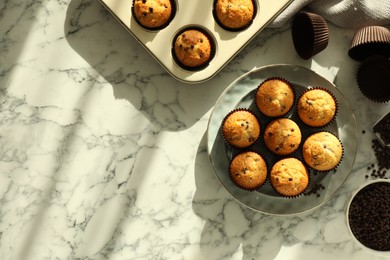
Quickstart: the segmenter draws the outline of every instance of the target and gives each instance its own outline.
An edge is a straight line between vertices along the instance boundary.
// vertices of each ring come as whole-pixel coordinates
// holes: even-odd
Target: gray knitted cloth
[[[390,26],[390,0],[293,0],[291,4],[270,24],[270,27],[279,27],[284,25],[289,22],[296,12],[304,10],[318,14],[325,18],[328,21],[338,26],[348,28],[357,28],[374,25]]]

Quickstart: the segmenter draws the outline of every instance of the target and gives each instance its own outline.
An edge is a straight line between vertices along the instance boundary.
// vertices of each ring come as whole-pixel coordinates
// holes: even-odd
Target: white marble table
[[[359,92],[354,79],[359,64],[348,57],[346,53],[355,30],[341,29],[330,24],[330,43],[325,50],[310,60],[302,60],[294,51],[289,28],[267,29],[256,38],[214,78],[201,84],[189,85],[173,79],[105,9],[97,0],[44,0],[40,1],[4,0],[0,2],[0,234],[0,259],[277,259],[316,259],[353,260],[378,259],[361,250],[350,237],[345,222],[345,206],[352,192],[365,182],[366,168],[376,159],[371,147],[373,136],[371,126],[390,105],[370,102]],[[297,64],[311,69],[335,83],[347,98],[357,119],[359,138],[358,151],[352,174],[333,198],[321,207],[304,215],[283,217],[270,216],[255,212],[239,204],[218,182],[209,163],[205,135],[210,111],[218,97],[234,79],[253,68],[278,63]]]

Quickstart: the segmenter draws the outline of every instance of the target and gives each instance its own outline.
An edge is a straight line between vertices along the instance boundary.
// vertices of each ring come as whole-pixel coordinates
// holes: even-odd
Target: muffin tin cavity
[[[223,29],[217,22],[213,13],[215,1],[170,0],[171,6],[171,15],[167,22],[151,28],[140,23],[135,16],[134,1],[147,2],[153,3],[153,1],[159,2],[164,0],[99,0],[113,15],[172,76],[178,80],[188,83],[197,83],[205,81],[213,77],[253,38],[284,9],[285,9],[292,0],[277,0],[273,1],[263,0],[252,0],[254,7],[253,21],[246,26],[234,31]],[[208,32],[214,46],[213,57],[207,65],[195,68],[178,64],[172,52],[173,39],[179,31],[188,27],[194,27],[201,28]],[[145,12],[149,14],[156,11],[147,9]]]

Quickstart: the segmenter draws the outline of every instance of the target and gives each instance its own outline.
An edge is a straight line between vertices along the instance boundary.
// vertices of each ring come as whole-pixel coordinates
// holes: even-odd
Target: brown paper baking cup
[[[329,31],[327,23],[325,19],[321,16],[313,13],[307,12],[300,12],[294,16],[292,26],[292,37],[295,49],[298,54],[304,59],[309,59],[323,50],[327,47],[329,40]]]
[[[390,30],[385,27],[379,26],[368,26],[360,29],[356,32],[353,38],[349,49],[348,54],[353,60],[361,61],[369,57],[369,56],[378,55],[384,56],[390,58]]]
[[[386,102],[390,100],[390,61],[388,58],[381,56],[371,56],[363,61],[358,68],[356,78],[358,86],[363,95],[372,101],[381,103]]]

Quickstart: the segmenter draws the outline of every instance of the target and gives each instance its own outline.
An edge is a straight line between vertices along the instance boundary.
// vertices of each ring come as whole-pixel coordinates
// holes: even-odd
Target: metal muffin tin
[[[140,26],[135,20],[131,12],[133,0],[99,0],[126,29],[136,38],[157,61],[175,78],[186,83],[199,83],[207,80],[211,78],[215,75],[253,38],[286,7],[293,0],[253,0],[257,10],[256,14],[252,23],[249,27],[241,31],[229,31],[219,26],[215,20],[213,14],[213,0],[175,0],[176,8],[173,19],[168,26],[160,30],[148,30]],[[208,65],[200,70],[186,70],[176,64],[172,56],[171,50],[175,34],[187,27],[198,27],[209,32],[211,38],[215,43],[215,55]]]

